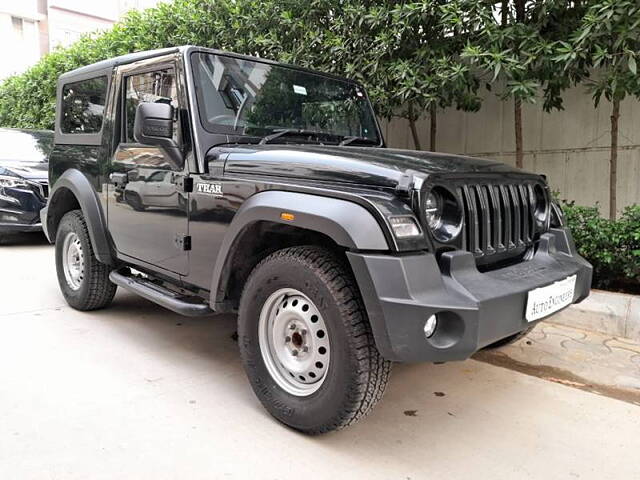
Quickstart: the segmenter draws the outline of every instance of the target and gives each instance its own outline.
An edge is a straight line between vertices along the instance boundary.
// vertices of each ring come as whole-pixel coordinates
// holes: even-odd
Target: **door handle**
[[[127,182],[128,184],[128,177],[127,173],[111,173],[109,176],[110,181],[116,186],[124,186]]]

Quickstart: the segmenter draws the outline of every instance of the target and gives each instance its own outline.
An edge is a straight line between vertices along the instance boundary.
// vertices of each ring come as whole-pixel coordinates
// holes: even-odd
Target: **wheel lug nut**
[[[293,350],[292,353],[293,356],[298,356],[298,352],[299,354],[298,350]]]
[[[309,350],[307,346],[304,346],[302,349],[305,353],[309,351],[307,350]]]
[[[295,324],[291,324],[289,328],[291,329],[289,330],[294,330],[296,329],[296,325]]]
[[[285,342],[288,343],[291,341],[291,337],[287,336],[286,335]]]
[[[300,335],[305,335],[307,334],[307,330],[305,329],[301,329],[300,333],[302,334]]]

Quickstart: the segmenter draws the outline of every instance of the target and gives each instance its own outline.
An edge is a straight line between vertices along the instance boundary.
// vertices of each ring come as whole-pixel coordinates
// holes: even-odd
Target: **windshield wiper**
[[[259,143],[261,145],[267,144],[281,137],[288,136],[313,136],[318,137],[322,136],[331,138],[342,137],[339,135],[328,132],[315,131],[311,130],[297,129],[284,129],[266,136],[261,139]]]
[[[347,136],[337,145],[342,146],[344,146],[357,142],[377,145],[379,141],[368,138],[356,136]]]

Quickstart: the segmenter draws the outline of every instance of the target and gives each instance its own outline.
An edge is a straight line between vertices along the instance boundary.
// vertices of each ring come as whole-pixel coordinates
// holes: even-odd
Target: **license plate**
[[[529,291],[528,296],[526,312],[526,319],[530,322],[543,318],[571,304],[574,296],[576,280],[576,274],[550,285]]]

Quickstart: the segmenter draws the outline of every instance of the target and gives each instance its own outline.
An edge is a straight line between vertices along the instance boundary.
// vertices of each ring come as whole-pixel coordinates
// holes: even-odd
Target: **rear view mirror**
[[[171,105],[163,103],[140,103],[137,107],[135,115],[133,136],[136,142],[146,145],[162,147],[175,165],[179,167],[183,165],[183,158],[179,148],[173,137],[173,122],[174,110]]]

